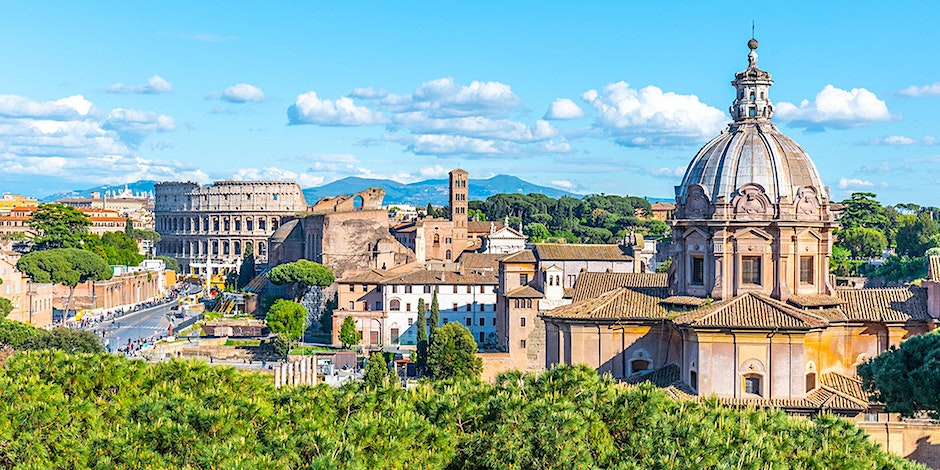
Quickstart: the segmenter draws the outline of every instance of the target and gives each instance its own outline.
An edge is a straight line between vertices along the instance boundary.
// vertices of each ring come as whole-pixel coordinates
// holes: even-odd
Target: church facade
[[[747,69],[737,73],[732,83],[736,91],[729,127],[705,145],[692,159],[676,192],[676,207],[671,221],[673,241],[672,262],[669,273],[585,273],[576,280],[571,304],[540,313],[545,330],[545,365],[584,363],[629,382],[649,381],[667,388],[678,397],[715,396],[727,403],[780,407],[796,413],[812,413],[823,409],[851,416],[871,408],[856,374],[856,366],[910,336],[928,332],[938,325],[936,308],[927,308],[940,300],[927,297],[932,280],[923,287],[864,289],[835,288],[828,272],[836,220],[830,210],[829,192],[807,152],[775,127],[770,96],[771,74],[757,67],[757,40],[750,40]],[[931,279],[940,275],[940,265],[931,272]]]

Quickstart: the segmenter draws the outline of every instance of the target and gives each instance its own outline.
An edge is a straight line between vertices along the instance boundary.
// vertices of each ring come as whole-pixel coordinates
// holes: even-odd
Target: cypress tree
[[[417,352],[416,363],[419,374],[422,374],[427,365],[428,338],[426,312],[426,306],[423,298],[418,300],[418,315],[416,329],[417,327]]]
[[[440,317],[437,294],[435,291],[432,298],[430,310],[429,328],[429,336],[428,338],[429,350],[435,339],[435,335],[440,325]]]

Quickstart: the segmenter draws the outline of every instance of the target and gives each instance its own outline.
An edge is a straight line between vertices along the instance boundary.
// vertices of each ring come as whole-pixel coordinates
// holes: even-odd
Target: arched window
[[[651,366],[650,361],[643,359],[634,359],[630,363],[631,374],[637,373],[643,371],[649,370]]]
[[[810,392],[816,388],[816,372],[811,372],[806,374],[805,381],[805,391]]]
[[[258,248],[259,256],[266,256],[266,244],[263,242],[258,242]]]
[[[434,234],[433,239],[433,245],[440,245],[440,237],[438,234]]]
[[[389,306],[389,310],[392,311],[400,311],[400,301],[396,299],[394,299],[390,301]]]
[[[241,255],[241,243],[238,241],[234,241],[233,244],[234,254],[237,255]]]
[[[264,218],[259,218],[258,221],[258,229],[264,231],[262,230],[266,230],[266,223]]]
[[[450,250],[446,250],[445,255],[445,259],[450,260],[452,256],[452,251]]]

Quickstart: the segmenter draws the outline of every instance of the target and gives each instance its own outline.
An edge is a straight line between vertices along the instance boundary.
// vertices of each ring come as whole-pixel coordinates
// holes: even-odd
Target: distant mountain
[[[125,187],[134,193],[147,192],[152,192],[157,181],[149,180],[141,180],[123,185],[104,185],[93,188],[56,193],[42,198],[39,202],[52,202],[63,198],[90,197],[91,193],[97,191],[103,194],[107,191],[117,192],[125,189]]]
[[[313,204],[321,198],[353,194],[372,187],[382,188],[386,191],[384,204],[402,204],[422,206],[429,202],[437,207],[449,204],[448,179],[435,179],[406,184],[388,180],[347,177],[319,187],[303,189],[303,192],[308,204]],[[469,196],[471,200],[483,200],[495,194],[506,193],[518,193],[522,194],[539,193],[555,198],[566,196],[580,198],[581,196],[558,189],[536,185],[513,176],[498,175],[487,179],[477,180],[471,179],[469,183]]]

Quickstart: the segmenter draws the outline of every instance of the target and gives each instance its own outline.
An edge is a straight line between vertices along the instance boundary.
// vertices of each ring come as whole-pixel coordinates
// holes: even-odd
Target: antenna
[[[756,38],[755,37],[755,23],[753,19],[752,21],[752,39]]]

